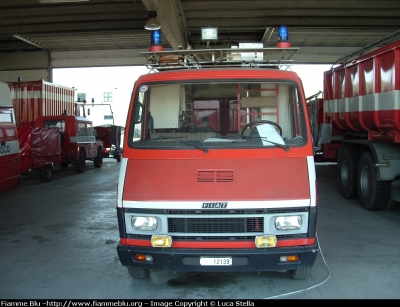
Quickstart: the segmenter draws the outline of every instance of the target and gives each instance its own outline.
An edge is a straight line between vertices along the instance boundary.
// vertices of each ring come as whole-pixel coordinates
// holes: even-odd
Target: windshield
[[[247,80],[243,82],[193,82],[189,83],[141,84],[135,96],[132,118],[133,124],[129,136],[130,147],[162,149],[189,149],[198,148],[206,152],[210,149],[231,148],[273,148],[280,147],[286,149],[296,146],[303,146],[306,142],[304,115],[300,102],[301,98],[296,84],[292,82],[251,82]]]

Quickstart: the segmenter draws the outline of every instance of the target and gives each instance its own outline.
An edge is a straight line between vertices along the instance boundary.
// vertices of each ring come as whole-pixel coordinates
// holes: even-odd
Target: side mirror
[[[321,145],[330,143],[332,138],[332,125],[330,124],[320,124],[317,138],[316,143],[314,146],[314,150],[317,151],[318,151],[321,149]]]

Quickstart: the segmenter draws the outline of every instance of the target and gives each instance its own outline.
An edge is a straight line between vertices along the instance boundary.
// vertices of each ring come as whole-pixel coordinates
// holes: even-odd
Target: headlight
[[[301,216],[280,216],[282,217],[277,217],[275,220],[275,226],[277,230],[297,230],[301,229],[302,225],[302,220]]]
[[[133,216],[131,222],[132,227],[134,230],[149,231],[153,231],[157,229],[158,223],[156,217],[140,216]]]

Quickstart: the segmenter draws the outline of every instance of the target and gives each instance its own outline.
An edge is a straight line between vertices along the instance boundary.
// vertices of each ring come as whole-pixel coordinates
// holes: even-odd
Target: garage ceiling
[[[299,1],[293,0],[267,1],[245,1],[222,0],[215,1],[193,0],[66,0],[60,3],[50,3],[56,0],[0,0],[0,53],[13,53],[46,50],[53,52],[72,52],[93,50],[112,51],[125,49],[147,51],[150,44],[150,32],[143,27],[147,19],[149,10],[157,10],[157,19],[161,25],[163,50],[191,47],[195,49],[207,48],[206,42],[201,42],[201,27],[218,27],[218,41],[210,44],[208,48],[228,48],[239,43],[248,43],[263,42],[264,47],[275,47],[277,40],[277,30],[280,25],[286,25],[289,30],[289,37],[292,47],[299,47],[302,53],[310,56],[302,58],[301,63],[326,63],[373,44],[374,47],[386,44],[391,41],[400,39],[400,1],[365,1]],[[313,55],[327,51],[331,57],[320,58]]]

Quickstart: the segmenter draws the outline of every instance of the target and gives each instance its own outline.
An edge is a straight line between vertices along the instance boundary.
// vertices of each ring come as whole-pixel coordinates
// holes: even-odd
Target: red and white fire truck
[[[287,271],[293,279],[307,279],[317,256],[318,250],[316,225],[317,219],[317,192],[313,145],[302,82],[296,73],[278,69],[282,65],[291,65],[290,57],[298,48],[216,49],[142,52],[154,73],[140,76],[135,83],[127,118],[117,194],[117,211],[120,239],[117,250],[121,264],[127,267],[132,278],[146,278],[151,270],[214,272],[274,271]]]
[[[8,85],[6,83],[0,82],[0,171],[0,194],[13,189],[17,187],[20,181],[20,170],[19,147],[15,118],[14,110]]]
[[[344,198],[358,198],[362,207],[368,210],[393,209],[399,207],[400,197],[400,62],[400,41],[398,41],[353,59],[324,73],[324,95],[322,99],[311,100],[308,104],[308,109],[314,133],[316,134],[321,123],[332,125],[332,142],[322,145],[321,150],[316,152],[315,160],[319,162],[336,162],[340,173],[341,191]]]
[[[60,167],[65,168],[72,164],[78,174],[85,172],[86,160],[92,160],[95,168],[101,168],[103,161],[103,145],[102,141],[96,139],[96,133],[91,120],[84,117],[70,115],[49,116],[40,116],[36,118],[34,125],[35,127],[44,128],[52,128],[60,130],[60,138],[59,138],[61,147],[60,160]]]
[[[38,172],[43,181],[51,181],[53,170],[62,167],[73,165],[77,173],[82,173],[85,169],[85,160],[92,160],[96,168],[101,167],[103,158],[103,144],[100,140],[96,140],[96,135],[91,121],[84,117],[80,116],[80,107],[74,100],[75,96],[75,89],[47,82],[42,79],[35,81],[28,81],[8,82],[15,111],[16,122],[20,149],[20,173]]]

